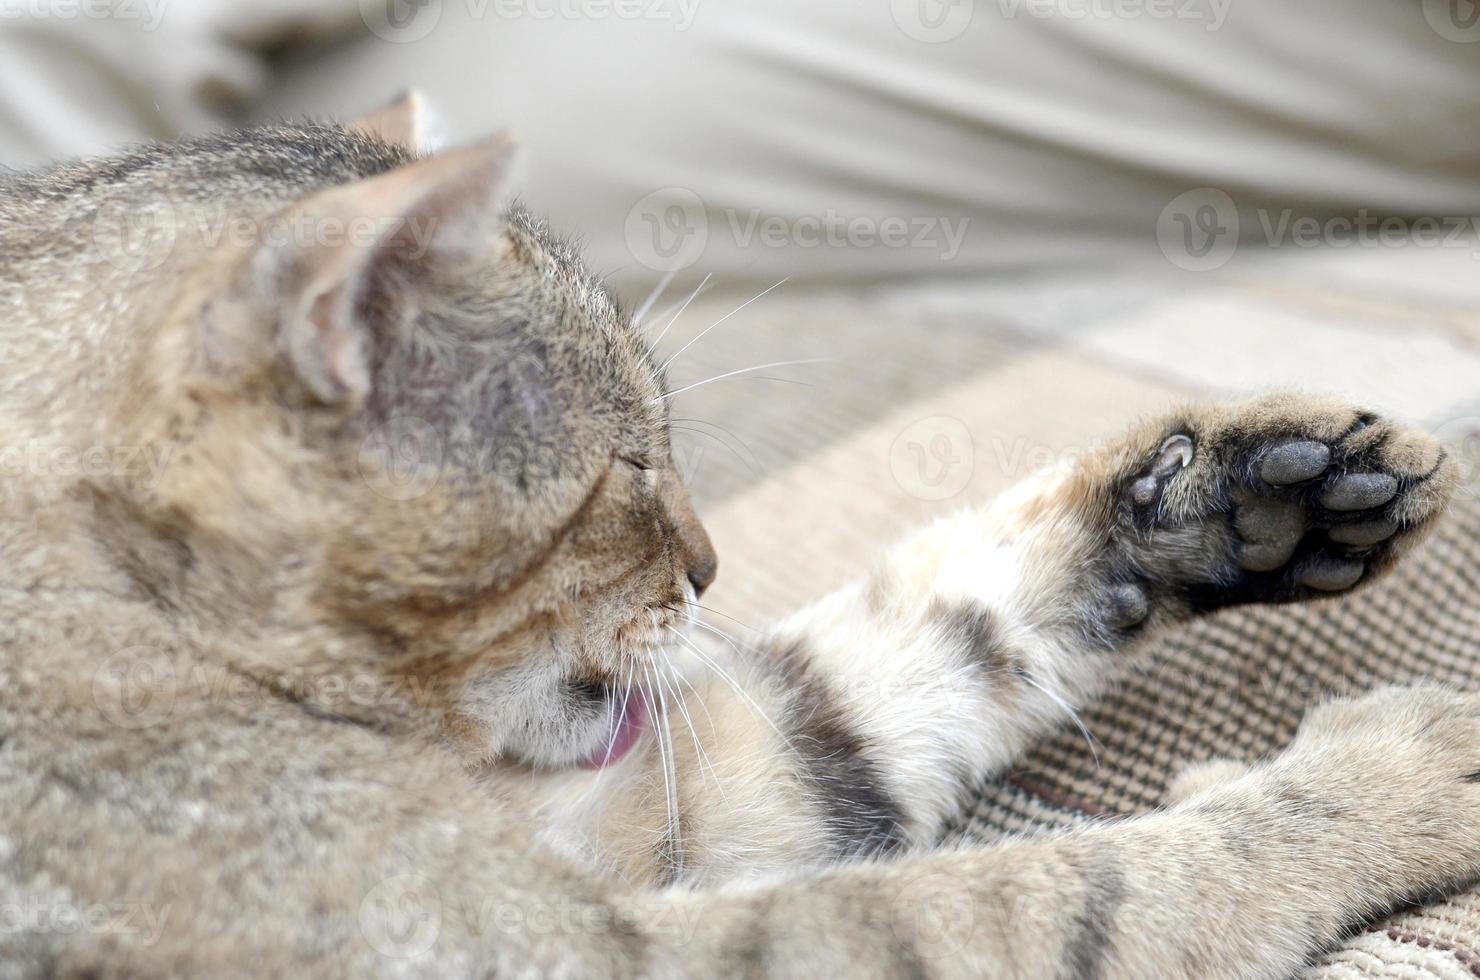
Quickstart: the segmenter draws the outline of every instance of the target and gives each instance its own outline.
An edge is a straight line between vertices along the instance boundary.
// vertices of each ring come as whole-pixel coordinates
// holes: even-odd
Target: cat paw
[[[1293,396],[1275,396],[1244,403],[1193,410],[1136,434],[1124,445],[1113,488],[1116,498],[1107,569],[1112,611],[1140,593],[1148,602],[1173,601],[1194,612],[1253,602],[1287,602],[1344,593],[1382,573],[1414,542],[1448,500],[1456,473],[1435,438],[1333,400]]]
[[[1258,779],[1283,810],[1308,822],[1317,817],[1332,821],[1341,838],[1353,844],[1382,843],[1372,850],[1373,873],[1392,873],[1398,876],[1399,892],[1442,887],[1480,874],[1480,695],[1435,684],[1420,684],[1407,687],[1386,687],[1358,697],[1335,699],[1311,709],[1288,748],[1258,770]]]

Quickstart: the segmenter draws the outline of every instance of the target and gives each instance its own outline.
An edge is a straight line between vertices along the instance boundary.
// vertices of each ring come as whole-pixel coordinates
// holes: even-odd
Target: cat
[[[1435,686],[1387,689],[1315,708],[1287,749],[1258,764],[1215,762],[1186,772],[1159,813],[981,849],[933,847],[964,795],[1096,696],[1146,638],[1220,607],[1340,596],[1380,576],[1434,524],[1457,479],[1434,439],[1336,399],[1281,394],[1155,418],[1063,469],[920,531],[885,553],[874,572],[798,612],[750,648],[700,645],[690,626],[718,562],[669,455],[664,377],[631,319],[538,218],[500,203],[511,151],[504,139],[428,154],[411,100],[355,124],[287,125],[192,139],[0,179],[1,443],[21,459],[5,481],[0,523],[0,978],[283,975],[446,977],[732,976],[1285,977],[1365,917],[1480,873],[1480,696]],[[673,738],[669,719],[683,714],[695,738]]]

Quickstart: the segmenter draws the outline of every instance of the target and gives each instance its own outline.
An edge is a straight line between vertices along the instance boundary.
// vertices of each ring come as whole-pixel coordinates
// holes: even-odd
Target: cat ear
[[[265,282],[279,315],[279,344],[292,368],[313,397],[326,404],[359,405],[370,392],[371,354],[377,330],[391,330],[413,300],[415,276],[420,264],[442,255],[475,255],[495,250],[503,228],[499,200],[513,153],[512,139],[501,137],[413,162],[391,172],[327,191],[308,200],[291,216],[289,241],[267,244],[257,258],[258,283]]]
[[[382,140],[405,148],[415,155],[420,156],[431,153],[429,134],[429,115],[424,98],[418,90],[409,89],[387,106],[344,125],[345,131]]]

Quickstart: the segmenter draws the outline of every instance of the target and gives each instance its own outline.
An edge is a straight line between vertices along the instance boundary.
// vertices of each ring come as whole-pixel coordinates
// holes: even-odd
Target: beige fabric
[[[1307,707],[1330,693],[1431,676],[1480,690],[1480,337],[1473,312],[1477,284],[1467,253],[1399,250],[1381,255],[1312,253],[1250,275],[1154,282],[1108,277],[1045,289],[1031,282],[977,288],[809,297],[773,293],[710,334],[674,362],[676,385],[755,363],[836,353],[841,361],[769,371],[816,387],[735,378],[707,385],[677,398],[677,414],[716,421],[753,448],[754,473],[706,438],[680,431],[677,438],[722,557],[720,580],[706,599],[715,626],[742,634],[734,619],[758,626],[862,570],[893,532],[987,496],[1030,471],[1177,399],[1235,396],[1263,379],[1349,393],[1442,433],[1466,466],[1466,487],[1436,537],[1392,578],[1357,597],[1308,606],[1235,610],[1195,624],[1137,657],[1121,690],[1084,715],[1095,749],[1069,728],[1036,749],[1007,777],[983,788],[965,807],[951,837],[982,841],[1154,808],[1185,762],[1223,756],[1250,760],[1287,742]],[[1480,977],[1480,890],[1370,924],[1306,974],[1318,978]],[[960,492],[939,500],[920,499],[922,485],[894,448],[918,419],[955,418],[972,441],[953,445],[972,469]],[[743,298],[701,301],[664,340],[676,349]]]
[[[120,145],[148,139],[171,139],[240,121],[235,115],[267,89],[271,67],[262,50],[272,45],[363,28],[356,0],[0,0],[0,166],[25,169],[76,156],[114,152]],[[371,109],[377,94],[357,108]]]
[[[1336,0],[1187,0],[1173,4],[1085,0],[650,0],[620,3],[589,0],[443,0],[338,52],[316,52],[289,67],[263,107],[265,116],[311,112],[349,115],[409,82],[424,88],[455,142],[511,125],[527,147],[518,191],[532,208],[584,240],[594,265],[637,290],[671,267],[768,284],[784,276],[867,278],[1063,269],[1092,259],[1137,254],[1157,260],[1158,219],[1185,192],[1207,187],[1226,192],[1251,255],[1292,236],[1281,212],[1322,219],[1334,215],[1464,216],[1480,211],[1480,102],[1474,46],[1480,27],[1451,24],[1465,5],[1423,0],[1352,4]]]

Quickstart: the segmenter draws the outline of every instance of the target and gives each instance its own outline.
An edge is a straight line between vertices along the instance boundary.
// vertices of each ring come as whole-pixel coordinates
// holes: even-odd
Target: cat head
[[[672,462],[663,379],[642,336],[572,249],[522,210],[501,204],[511,149],[502,139],[424,157],[408,144],[416,127],[393,111],[368,124],[343,128],[291,128],[243,134],[235,158],[216,144],[210,170],[235,209],[253,215],[262,233],[217,246],[188,269],[150,362],[152,440],[171,442],[173,462],[140,507],[190,555],[178,572],[182,604],[205,616],[303,624],[348,649],[373,649],[371,665],[341,653],[355,667],[408,678],[430,691],[447,733],[474,754],[560,767],[598,756],[631,721],[618,710],[651,651],[688,623],[692,603],[715,577],[716,558]],[[341,160],[342,178],[296,190],[301,160],[319,169]],[[272,185],[243,196],[230,182]]]

